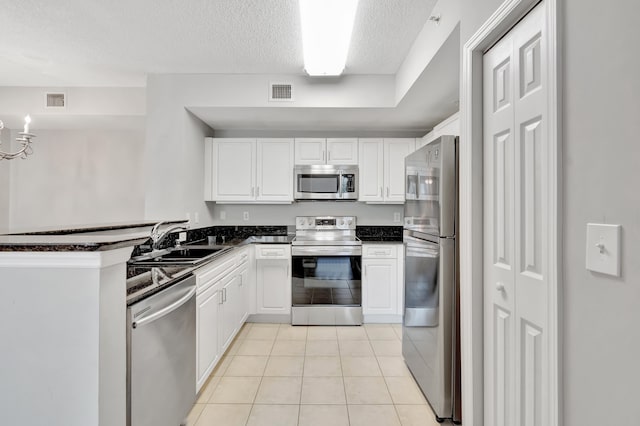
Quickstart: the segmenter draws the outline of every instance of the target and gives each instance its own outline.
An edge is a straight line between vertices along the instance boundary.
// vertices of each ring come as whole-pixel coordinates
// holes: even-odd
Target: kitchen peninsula
[[[147,240],[152,222],[141,221],[136,223],[76,227],[76,229],[43,229],[33,232],[0,236],[0,339],[3,349],[0,354],[3,371],[0,383],[0,424],[9,424],[62,426],[79,425],[122,426],[126,418],[126,264],[134,247]]]

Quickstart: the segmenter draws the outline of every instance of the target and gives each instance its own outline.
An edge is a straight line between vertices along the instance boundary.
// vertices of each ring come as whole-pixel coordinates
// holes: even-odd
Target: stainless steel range
[[[292,325],[362,325],[361,258],[362,249],[361,242],[356,236],[356,218],[352,216],[336,217],[332,216],[310,217],[296,217],[296,236],[292,242]]]

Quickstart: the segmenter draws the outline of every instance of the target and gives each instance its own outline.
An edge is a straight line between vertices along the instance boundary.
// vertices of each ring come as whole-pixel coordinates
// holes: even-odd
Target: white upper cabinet
[[[295,138],[295,165],[337,164],[344,165],[351,164],[358,164],[358,138]]]
[[[415,139],[411,138],[398,138],[394,139],[384,139],[384,158],[385,156],[384,170],[385,202],[390,203],[404,203],[405,199],[405,179],[404,158],[415,150]]]
[[[206,144],[211,146],[211,161],[205,163],[205,177],[210,176],[210,183],[205,182],[205,192],[209,189],[209,197],[205,194],[205,200],[220,201],[250,201],[254,199],[256,154],[255,139],[233,138],[207,138]],[[205,154],[210,150],[205,149]]]
[[[358,138],[330,138],[326,140],[327,158],[326,164],[337,164],[341,165],[358,164]]]
[[[379,138],[359,139],[359,201],[370,202],[384,202],[384,158],[383,139]]]
[[[281,138],[253,139],[243,138],[206,138],[205,143],[205,200],[230,203],[291,203],[293,199],[293,188],[294,146],[293,139]]]
[[[359,140],[360,159],[359,164],[359,201],[371,203],[404,203],[405,199],[404,176],[404,158],[415,150],[415,138],[370,138]]]
[[[255,194],[255,200],[263,202],[293,202],[293,196],[294,143],[292,139],[274,139],[257,139],[257,174]]]
[[[326,139],[322,138],[295,138],[295,165],[304,165],[325,164],[326,158]]]

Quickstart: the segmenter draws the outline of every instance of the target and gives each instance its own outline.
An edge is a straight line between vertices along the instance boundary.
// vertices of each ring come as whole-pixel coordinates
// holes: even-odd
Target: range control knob
[[[348,219],[348,225],[352,225],[353,222],[352,219]]]

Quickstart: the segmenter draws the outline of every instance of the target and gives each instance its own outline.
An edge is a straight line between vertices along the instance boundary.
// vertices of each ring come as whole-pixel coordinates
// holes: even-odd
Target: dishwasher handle
[[[143,317],[137,320],[132,323],[132,328],[136,329],[137,328],[143,325],[154,321],[174,311],[184,304],[193,297],[196,292],[196,287],[193,287],[187,294],[175,302],[169,305],[154,313]]]

